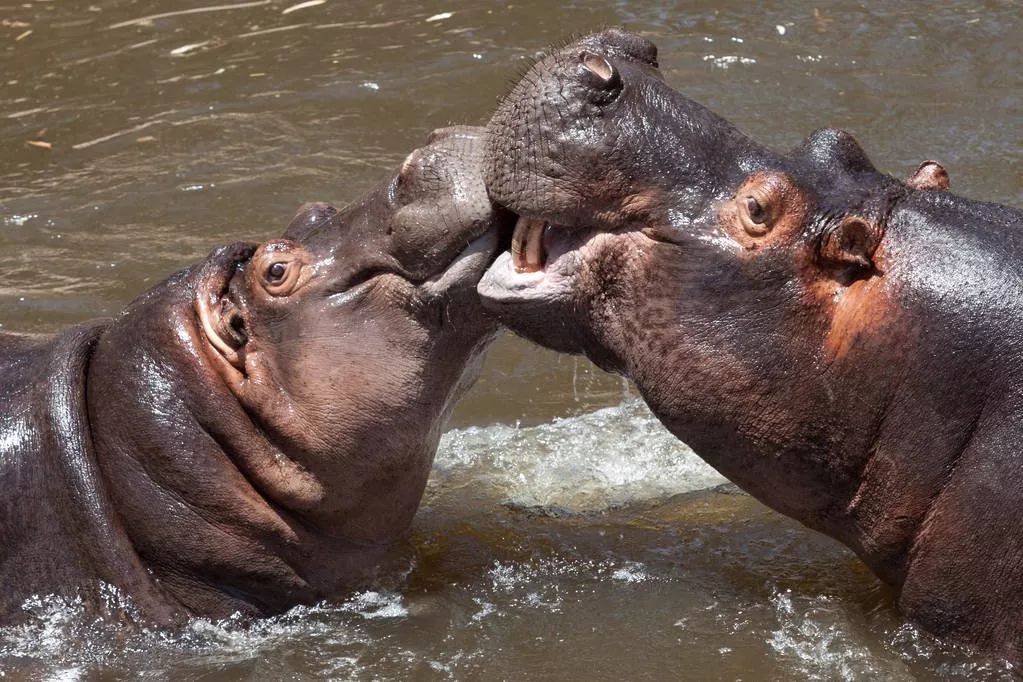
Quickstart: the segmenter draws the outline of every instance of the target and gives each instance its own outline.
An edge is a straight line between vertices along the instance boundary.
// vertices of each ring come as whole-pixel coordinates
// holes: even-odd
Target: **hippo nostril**
[[[418,149],[410,153],[401,164],[398,175],[402,178],[407,178],[418,159],[419,153]]]
[[[618,71],[607,58],[589,51],[584,51],[579,54],[580,69],[584,82],[589,86],[595,88],[597,103],[604,104],[614,99],[622,88],[622,80]]]
[[[589,52],[582,52],[580,58],[584,66],[592,73],[596,75],[605,82],[610,81],[614,74],[614,70],[610,63],[603,57]]]
[[[655,44],[639,35],[615,28],[585,37],[580,41],[583,47],[616,58],[624,59],[657,68],[658,64],[657,48]]]

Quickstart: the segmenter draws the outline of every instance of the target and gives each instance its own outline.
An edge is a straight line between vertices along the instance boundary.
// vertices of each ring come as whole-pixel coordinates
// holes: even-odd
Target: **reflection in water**
[[[880,167],[902,177],[925,158],[938,158],[950,169],[954,191],[1002,203],[1023,204],[1018,165],[1023,150],[1021,16],[1019,2],[877,3],[707,0],[488,3],[262,0],[237,2],[124,0],[90,4],[26,0],[0,12],[0,46],[4,59],[0,97],[0,247],[7,258],[0,287],[0,328],[41,332],[116,311],[141,291],[222,243],[277,235],[303,200],[348,201],[375,183],[435,126],[485,120],[497,97],[546,45],[597,26],[623,24],[656,40],[667,80],[772,146],[786,148],[820,125],[853,130]],[[184,633],[124,633],[76,614],[75,606],[42,599],[27,604],[29,623],[0,634],[0,670],[14,680],[27,676],[239,679],[254,676],[458,679],[750,679],[895,679],[1005,676],[999,666],[935,644],[899,619],[889,595],[846,550],[766,510],[745,496],[703,491],[721,480],[658,428],[624,383],[579,359],[554,355],[506,336],[495,346],[479,384],[458,408],[410,542],[411,569],[341,605],[306,608],[257,624],[193,622]]]

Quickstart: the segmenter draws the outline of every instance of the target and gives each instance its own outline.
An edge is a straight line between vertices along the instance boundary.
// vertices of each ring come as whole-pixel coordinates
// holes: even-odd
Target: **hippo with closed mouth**
[[[98,602],[111,584],[130,600],[143,622],[173,623],[189,616],[263,615],[339,596],[369,574],[408,527],[420,501],[445,419],[456,400],[473,381],[497,325],[482,314],[474,286],[496,253],[502,216],[491,208],[480,173],[480,129],[454,128],[436,132],[427,146],[412,153],[384,185],[343,210],[321,203],[304,206],[279,240],[226,246],[141,295],[114,319],[82,323],[55,335],[0,334],[0,623],[16,620],[27,595],[52,593]]]
[[[605,369],[629,375],[659,419],[719,471],[769,506],[845,543],[881,578],[898,590],[898,605],[907,617],[933,633],[1017,660],[1023,657],[1023,271],[1023,211],[949,194],[947,173],[936,162],[926,162],[905,182],[877,171],[851,134],[822,128],[791,152],[777,153],[755,142],[723,119],[668,86],[658,70],[656,46],[640,37],[615,30],[584,38],[541,59],[503,101],[488,127],[486,181],[492,200],[518,214],[512,250],[498,258],[478,286],[485,304],[516,332],[550,348],[584,353]]]

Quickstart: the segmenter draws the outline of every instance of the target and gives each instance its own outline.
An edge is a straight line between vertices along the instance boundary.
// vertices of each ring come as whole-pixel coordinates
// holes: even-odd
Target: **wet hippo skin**
[[[172,623],[190,615],[267,614],[339,595],[370,572],[407,528],[419,503],[444,422],[456,398],[471,384],[496,326],[481,311],[474,286],[497,249],[499,217],[488,202],[480,172],[480,129],[454,128],[436,132],[427,146],[412,153],[383,186],[342,211],[325,204],[306,205],[281,237],[261,245],[227,245],[139,296],[118,318],[80,324],[53,336],[0,334],[0,623],[15,620],[27,595],[55,593],[99,602],[109,584],[129,598],[144,622]]]
[[[540,60],[505,99],[489,124],[487,182],[492,199],[520,215],[511,252],[501,255],[479,284],[484,303],[515,331],[553,349],[585,353],[602,367],[631,377],[662,422],[724,475],[775,509],[848,544],[879,577],[899,590],[898,604],[906,616],[932,632],[1019,661],[1023,653],[1023,457],[1023,211],[950,194],[948,175],[938,162],[926,161],[904,182],[877,171],[849,132],[819,129],[795,150],[780,154],[756,143],[723,119],[669,87],[658,72],[656,46],[638,36],[612,31],[587,37]]]

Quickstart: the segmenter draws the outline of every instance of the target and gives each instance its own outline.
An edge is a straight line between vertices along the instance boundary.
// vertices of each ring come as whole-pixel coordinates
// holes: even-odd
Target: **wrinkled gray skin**
[[[139,297],[117,318],[78,325],[54,336],[0,334],[0,623],[17,619],[22,601],[31,594],[81,595],[94,607],[105,582],[133,601],[143,622],[172,623],[191,615],[266,614],[340,595],[370,574],[408,527],[421,498],[444,421],[455,401],[473,381],[496,326],[481,311],[474,287],[497,248],[497,221],[479,175],[480,129],[440,130],[380,188],[342,211],[321,203],[303,207],[281,238],[256,246],[237,244],[217,249],[205,261],[184,269]]]
[[[1020,661],[1023,654],[1023,382],[1023,211],[948,194],[948,177],[938,163],[926,162],[905,183],[877,171],[848,132],[824,128],[784,155],[761,146],[721,118],[666,85],[656,67],[656,47],[638,36],[611,30],[560,49],[538,63],[503,102],[488,127],[487,183],[492,199],[521,215],[546,220],[546,267],[538,272],[517,272],[508,253],[500,256],[479,284],[484,303],[515,331],[554,349],[585,353],[604,368],[631,376],[662,423],[721,472],[772,508],[842,541],[898,592],[898,604],[909,618],[936,634]]]

